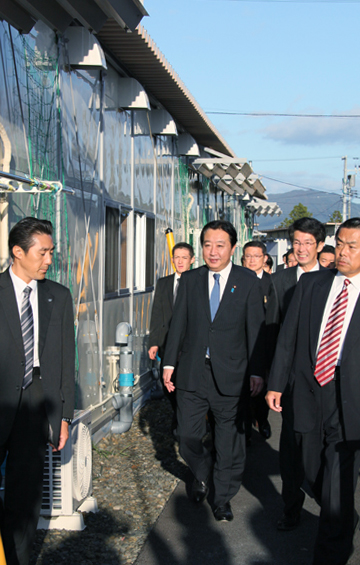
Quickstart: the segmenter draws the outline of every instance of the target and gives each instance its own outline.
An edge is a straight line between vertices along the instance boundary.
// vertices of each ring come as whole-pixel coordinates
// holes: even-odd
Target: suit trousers
[[[32,383],[27,389],[23,390],[14,423],[9,437],[5,444],[0,446],[0,466],[6,457],[5,484],[4,502],[0,508],[0,526],[4,547],[7,565],[28,565],[30,554],[34,540],[41,506],[44,463],[48,438],[49,426],[46,414],[42,386],[39,376],[35,376]]]
[[[282,426],[280,438],[279,453],[280,472],[282,480],[282,497],[284,504],[284,514],[291,519],[296,517],[301,511],[305,497],[304,493],[301,489],[304,479],[304,470],[302,460],[301,448],[294,431],[294,418],[292,393],[288,385],[282,397],[281,401],[282,407]]]
[[[313,565],[345,565],[351,555],[354,530],[359,519],[354,506],[354,497],[360,465],[360,453],[359,446],[350,447],[344,439],[341,414],[338,408],[341,404],[339,381],[334,380],[321,388],[321,406],[316,427],[312,432],[302,435],[305,473],[316,498],[320,501],[321,509],[318,533],[315,545]]]
[[[220,506],[231,500],[239,490],[244,472],[246,454],[244,425],[240,431],[238,417],[240,397],[236,396],[226,396],[221,394],[216,384],[210,364],[204,363],[204,369],[199,377],[196,391],[187,391],[177,388],[177,401],[178,433],[180,453],[195,477],[200,481],[206,481],[210,475],[213,463],[211,454],[203,444],[202,440],[206,432],[206,414],[210,408],[214,419],[214,444],[216,455],[213,471],[214,495],[214,507]]]

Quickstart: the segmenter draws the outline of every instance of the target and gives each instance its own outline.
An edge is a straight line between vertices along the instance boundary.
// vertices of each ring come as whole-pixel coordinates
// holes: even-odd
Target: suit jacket
[[[322,319],[326,303],[336,271],[325,269],[318,272],[303,274],[297,285],[290,307],[279,336],[276,352],[269,379],[269,390],[284,392],[288,379],[293,383],[294,401],[294,429],[305,434],[315,427],[316,415],[321,408],[320,386],[314,376],[316,360],[316,351]],[[340,370],[340,395],[346,441],[360,441],[360,384],[359,377],[360,355],[360,299],[356,304],[344,342]]]
[[[271,284],[271,275],[265,271],[263,271],[262,278],[258,280],[260,280],[262,290],[263,294],[263,301],[265,309],[267,308],[267,304],[269,292]]]
[[[204,266],[182,274],[167,341],[164,360],[164,365],[176,366],[179,352],[181,353],[177,369],[177,388],[189,391],[196,390],[197,378],[203,371],[207,347],[210,348],[212,367],[217,386],[222,394],[239,397],[247,374],[265,376],[264,352],[265,348],[264,335],[264,319],[263,298],[259,281],[254,273],[242,267],[233,265],[215,318],[211,322],[208,282],[208,268]]]
[[[270,368],[276,348],[277,340],[281,327],[283,323],[296,288],[297,282],[297,265],[277,272],[271,276],[271,284],[269,290],[266,313],[267,340],[268,364]],[[324,269],[321,265],[320,270]]]
[[[47,415],[51,432],[49,438],[54,445],[58,445],[62,417],[72,418],[74,411],[74,394],[75,382],[74,378],[75,354],[74,321],[71,295],[68,289],[57,283],[46,279],[38,282],[39,349],[40,367]],[[24,373],[25,359],[19,315],[15,292],[8,269],[0,275],[0,440],[0,444],[7,440],[12,427],[21,395],[21,390]]]
[[[158,354],[161,359],[163,359],[167,336],[173,312],[173,291],[175,274],[161,278],[157,281],[153,303],[150,324],[149,347],[158,346],[159,348]]]

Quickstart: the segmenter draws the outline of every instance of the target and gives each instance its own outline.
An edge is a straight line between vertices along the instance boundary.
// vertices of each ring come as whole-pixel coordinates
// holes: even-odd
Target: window
[[[106,211],[105,238],[105,294],[113,293],[117,293],[119,289],[119,236],[120,214],[119,209],[107,206]]]
[[[109,295],[113,294],[118,295],[124,290],[128,288],[128,271],[127,267],[128,253],[128,221],[129,211],[110,206],[106,206],[105,233],[105,294]]]
[[[150,287],[154,285],[154,270],[155,248],[155,219],[147,216],[146,219],[146,263],[145,286]]]
[[[134,214],[134,290],[143,291],[147,288],[153,286],[154,282],[154,268],[155,226],[155,219],[142,213],[136,212]]]
[[[128,258],[128,222],[129,212],[122,209],[121,214],[121,259],[120,282],[120,288],[125,289],[129,287],[128,280],[128,273],[127,264]]]

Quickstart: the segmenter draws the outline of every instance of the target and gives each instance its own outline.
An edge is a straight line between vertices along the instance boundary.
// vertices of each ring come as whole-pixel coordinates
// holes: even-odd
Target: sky
[[[143,19],[142,24],[220,133],[239,157],[252,161],[254,171],[261,176],[268,193],[285,192],[299,188],[309,188],[341,194],[344,163],[342,157],[347,156],[348,174],[355,172],[360,162],[360,115],[360,43],[359,39],[360,1],[262,0],[145,0],[144,5],[150,16]],[[275,116],[270,114],[300,114],[302,117],[286,116]],[[360,197],[360,173],[356,181]],[[269,114],[265,116],[255,116],[250,114]],[[316,115],[328,117],[303,117]]]

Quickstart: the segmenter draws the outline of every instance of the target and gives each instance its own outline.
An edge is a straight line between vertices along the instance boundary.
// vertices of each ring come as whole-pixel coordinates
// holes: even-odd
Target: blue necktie
[[[21,329],[22,333],[25,357],[25,370],[22,388],[25,389],[30,385],[32,381],[34,346],[34,333],[33,314],[30,299],[31,287],[27,286],[23,292],[23,297],[21,313]]]
[[[211,320],[213,321],[214,319],[220,303],[220,283],[219,285],[220,274],[215,273],[213,276],[214,276],[214,286],[212,290],[210,298],[210,302]]]

